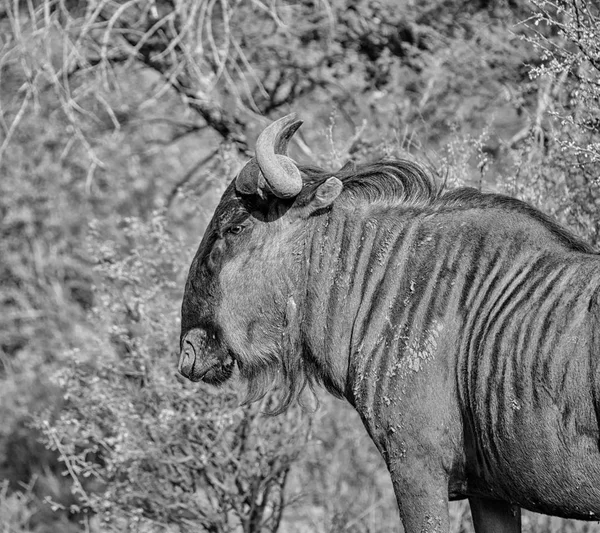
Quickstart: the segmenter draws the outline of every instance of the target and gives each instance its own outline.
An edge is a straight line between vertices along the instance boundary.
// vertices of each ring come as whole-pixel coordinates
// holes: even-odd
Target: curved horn
[[[300,172],[296,165],[287,155],[287,148],[290,140],[302,123],[294,112],[272,123],[259,135],[256,145],[256,157],[247,163],[236,179],[236,189],[240,192],[246,194],[255,193],[263,177],[271,192],[276,196],[282,198],[288,198],[296,196],[302,188],[302,180]]]
[[[256,145],[256,160],[273,194],[281,198],[288,198],[296,196],[302,190],[302,180],[300,172],[296,165],[287,155],[287,149],[290,139],[302,123],[294,112],[276,121],[270,125],[259,135]]]

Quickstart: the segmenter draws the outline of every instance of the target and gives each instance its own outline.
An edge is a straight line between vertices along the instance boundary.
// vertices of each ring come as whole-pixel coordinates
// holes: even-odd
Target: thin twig
[[[166,201],[166,205],[167,209],[170,208],[175,198],[182,188],[195,174],[199,169],[210,161],[214,157],[218,154],[219,150],[218,148],[210,153],[205,157],[197,162],[192,168],[187,171],[184,175],[176,184],[171,190],[168,196]]]
[[[30,99],[32,92],[30,87],[28,87],[24,98],[19,110],[17,114],[13,120],[4,140],[0,148],[0,164],[1,164],[4,153],[11,140],[12,137],[18,125],[23,117]]]

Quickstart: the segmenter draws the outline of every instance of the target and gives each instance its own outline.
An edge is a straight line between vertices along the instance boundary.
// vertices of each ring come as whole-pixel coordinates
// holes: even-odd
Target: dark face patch
[[[221,294],[218,282],[218,275],[223,263],[234,250],[230,241],[241,238],[243,233],[251,231],[250,216],[248,209],[236,194],[233,182],[225,192],[208,226],[190,267],[182,301],[179,371],[193,381],[203,380],[215,384],[222,382],[230,377],[233,366],[233,360],[230,353],[223,345],[220,327],[215,323],[214,318]]]

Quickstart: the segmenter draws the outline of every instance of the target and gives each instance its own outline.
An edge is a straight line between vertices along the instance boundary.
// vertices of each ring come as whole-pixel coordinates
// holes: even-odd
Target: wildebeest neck
[[[351,210],[336,210],[329,214],[327,220],[319,224],[312,233],[312,239],[307,247],[308,283],[303,328],[306,338],[307,357],[311,358],[319,379],[330,391],[339,396],[345,396],[352,402],[352,384],[347,380],[351,374],[351,355],[360,341],[365,316],[361,316],[366,292],[385,272],[385,265],[399,235],[402,231],[402,220],[390,210],[375,211],[367,207]]]

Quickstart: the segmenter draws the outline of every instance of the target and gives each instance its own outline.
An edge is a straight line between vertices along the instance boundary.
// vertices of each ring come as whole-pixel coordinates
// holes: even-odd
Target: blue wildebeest
[[[182,305],[180,372],[190,379],[219,385],[230,377],[235,364],[248,384],[248,401],[256,400],[277,384],[285,391],[279,411],[290,405],[305,386],[319,383],[354,406],[389,468],[406,533],[439,533],[448,531],[448,500],[469,498],[476,532],[511,533],[520,531],[520,508],[566,517],[591,520],[600,518],[600,258],[586,245],[540,212],[519,200],[466,188],[442,193],[423,170],[408,161],[387,161],[334,173],[297,165],[286,156],[288,142],[301,123],[292,114],[268,126],[257,140],[256,155],[225,191],[191,265]]]

